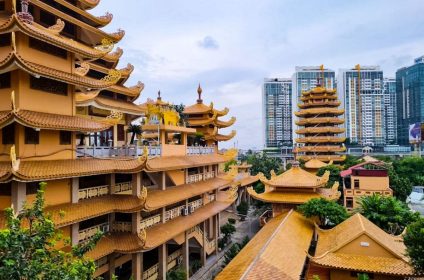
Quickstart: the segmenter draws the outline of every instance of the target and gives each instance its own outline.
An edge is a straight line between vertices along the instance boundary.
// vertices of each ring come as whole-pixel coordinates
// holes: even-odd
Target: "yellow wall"
[[[0,210],[3,210],[7,208],[11,207],[11,196],[0,196]],[[0,186],[1,188],[1,184]]]
[[[351,277],[351,273],[350,271],[340,270],[331,270],[330,273],[330,279],[333,280],[356,280],[359,278],[355,277]],[[374,274],[374,280],[398,280],[405,279],[402,277],[395,277],[384,275],[380,275]]]
[[[16,141],[17,145],[17,154],[23,161],[25,157],[32,157],[27,160],[44,160],[67,159],[73,159],[74,152],[70,150],[74,148],[73,142],[75,144],[75,134],[73,134],[70,145],[60,145],[60,140],[59,131],[51,130],[40,130],[40,136],[38,145],[32,144],[25,144],[25,136],[24,132],[25,130],[23,126],[19,125],[18,124],[17,129],[19,136]]]
[[[373,177],[353,176],[352,174],[351,179],[351,185],[353,189],[354,187],[354,181],[355,179],[359,179],[359,189],[364,190],[385,190],[389,188],[389,177]]]
[[[186,155],[186,146],[184,145],[173,145],[166,144],[162,145],[162,156],[182,156]]]
[[[365,234],[362,234],[362,235],[352,241],[335,252],[349,254],[361,255],[381,257],[392,257],[397,258],[392,253],[388,251]],[[369,244],[369,246],[367,247],[361,246],[361,242],[365,242]]]
[[[171,180],[176,184],[174,185],[180,185],[185,183],[185,174],[184,170],[174,170],[170,171],[167,171],[167,174]]]
[[[66,245],[65,242],[66,239],[70,239],[71,237],[71,226],[67,226],[59,229],[59,230],[62,234],[63,235],[63,239],[56,244],[55,248],[57,249],[61,249],[66,246],[70,246],[68,245]]]
[[[47,181],[47,185],[45,191],[45,207],[49,206],[61,204],[66,203],[71,203],[71,179],[63,179],[60,180]],[[27,195],[27,203],[33,203],[35,199],[35,194]]]

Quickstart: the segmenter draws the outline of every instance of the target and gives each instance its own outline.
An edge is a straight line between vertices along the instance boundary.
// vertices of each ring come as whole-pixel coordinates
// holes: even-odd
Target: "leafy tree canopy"
[[[57,242],[63,241],[62,234],[54,228],[56,227],[49,216],[43,213],[44,201],[44,190],[46,183],[40,183],[41,188],[37,193],[35,201],[32,206],[26,206],[22,212],[16,215],[11,208],[5,210],[7,224],[6,229],[0,231],[0,279],[41,279],[46,280],[69,279],[87,280],[92,279],[96,268],[94,262],[83,257],[85,253],[93,248],[102,235],[101,233],[96,234],[92,240],[85,244],[72,247],[71,252],[64,252],[56,248]],[[69,239],[65,242],[69,245]]]
[[[249,165],[250,164],[252,165],[251,170],[252,175],[256,175],[261,172],[268,178],[270,178],[270,174],[271,170],[273,170],[277,173],[281,171],[282,167],[281,163],[281,159],[267,156],[265,153],[253,153],[251,154],[244,155],[241,157],[241,161],[247,161]]]
[[[233,165],[237,165],[237,161],[235,159],[231,159],[231,160],[225,163],[224,166],[224,171],[227,172],[229,171],[231,166]]]
[[[405,234],[403,238],[404,239],[404,243],[407,249],[407,254],[410,258],[413,266],[415,270],[418,275],[424,275],[424,218],[421,218],[416,221],[408,226]]]
[[[342,222],[347,219],[349,215],[344,207],[336,203],[337,202],[327,200],[323,198],[314,198],[302,205],[298,206],[297,210],[301,213],[307,218],[316,219],[319,225],[324,228],[331,228]]]
[[[400,234],[404,230],[406,226],[413,222],[417,221],[419,217],[419,213],[415,213],[410,210],[406,204],[393,197],[386,197],[376,194],[362,197],[359,204],[358,212],[385,231],[391,234]]]
[[[322,176],[327,171],[331,172],[330,173],[329,181],[327,183],[326,187],[331,187],[333,186],[335,182],[339,182],[340,186],[342,186],[342,184],[340,174],[340,169],[338,166],[334,165],[329,165],[319,168],[316,175],[318,176]]]
[[[424,176],[424,158],[420,157],[406,157],[399,160],[394,161],[393,163],[393,167],[396,174],[402,178],[409,178],[410,182],[414,185],[420,185],[421,182],[422,184],[422,176]]]

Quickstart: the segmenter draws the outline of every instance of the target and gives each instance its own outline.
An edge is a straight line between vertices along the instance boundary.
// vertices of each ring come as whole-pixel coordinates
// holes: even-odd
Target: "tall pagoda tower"
[[[237,200],[236,174],[220,175],[219,166],[231,158],[217,152],[216,146],[194,146],[186,139],[197,130],[179,124],[179,115],[169,103],[159,100],[141,105],[134,104],[144,87],[143,83],[125,86],[134,68],[130,63],[122,68],[118,66],[123,50],[114,46],[124,37],[124,31],[109,33],[103,30],[112,19],[112,15],[94,16],[88,12],[101,1],[97,0],[0,0],[0,229],[6,226],[4,210],[12,206],[15,212],[21,211],[26,203],[32,204],[41,182],[48,182],[45,191],[45,212],[49,214],[55,225],[73,245],[84,243],[99,231],[105,232],[103,238],[84,256],[94,260],[97,267],[94,276],[101,276],[106,280],[115,275],[120,279],[165,279],[168,271],[180,266],[189,274],[190,262],[197,261],[203,265],[218,252],[219,222],[220,213]],[[146,118],[142,131],[158,136],[155,141],[149,139],[143,148],[128,130],[140,118]],[[224,115],[208,107],[206,114]],[[57,249],[69,249],[65,243],[57,242]],[[214,126],[225,125],[214,119]]]
[[[319,85],[317,87],[308,91],[302,93],[301,99],[302,103],[298,104],[300,110],[294,114],[300,119],[295,123],[302,128],[295,131],[300,137],[295,141],[300,144],[295,150],[298,154],[298,158],[307,161],[315,159],[325,162],[341,162],[345,160],[345,156],[336,153],[345,151],[346,147],[342,144],[345,140],[345,137],[339,136],[346,130],[339,126],[344,123],[344,119],[340,117],[344,114],[344,110],[338,108],[341,103],[338,99],[337,94],[335,89],[328,89]]]

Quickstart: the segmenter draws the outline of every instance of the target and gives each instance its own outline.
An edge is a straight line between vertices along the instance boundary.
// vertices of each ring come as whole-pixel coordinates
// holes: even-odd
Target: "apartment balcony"
[[[108,185],[100,185],[102,186],[97,186],[81,189],[78,190],[78,199],[81,200],[88,199],[96,197],[99,197],[110,194],[110,188],[112,188]],[[132,182],[123,182],[121,183],[116,183],[113,187],[113,193],[116,194],[123,194],[127,192],[132,190]]]
[[[194,183],[206,180],[211,179],[215,177],[215,172],[213,171],[209,171],[211,172],[200,173],[196,174],[188,175],[186,179],[187,184]]]

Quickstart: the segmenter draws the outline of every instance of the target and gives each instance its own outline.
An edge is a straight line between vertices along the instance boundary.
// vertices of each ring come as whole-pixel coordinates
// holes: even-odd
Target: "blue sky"
[[[237,116],[237,122],[233,127],[238,133],[235,139],[220,146],[225,147],[236,145],[241,148],[262,147],[261,108],[261,88],[264,77],[291,77],[297,65],[324,65],[334,70],[351,67],[357,64],[366,65],[381,65],[386,77],[393,77],[397,68],[411,64],[414,58],[424,54],[424,19],[422,15],[424,1],[420,0],[362,0],[350,1],[330,0],[326,1],[286,0],[132,0],[103,0],[91,13],[101,15],[108,11],[114,15],[113,21],[104,30],[112,32],[119,28],[126,30],[126,36],[118,45],[125,50],[119,66],[131,62],[136,67],[127,85],[135,84],[139,80],[145,83],[145,89],[137,102],[143,102],[148,98],[155,98],[160,88],[164,100],[176,103],[193,104],[197,97],[196,89],[199,81],[203,88],[203,98],[206,103],[213,101],[217,108],[230,107],[229,116]],[[221,131],[228,134],[231,129]]]

